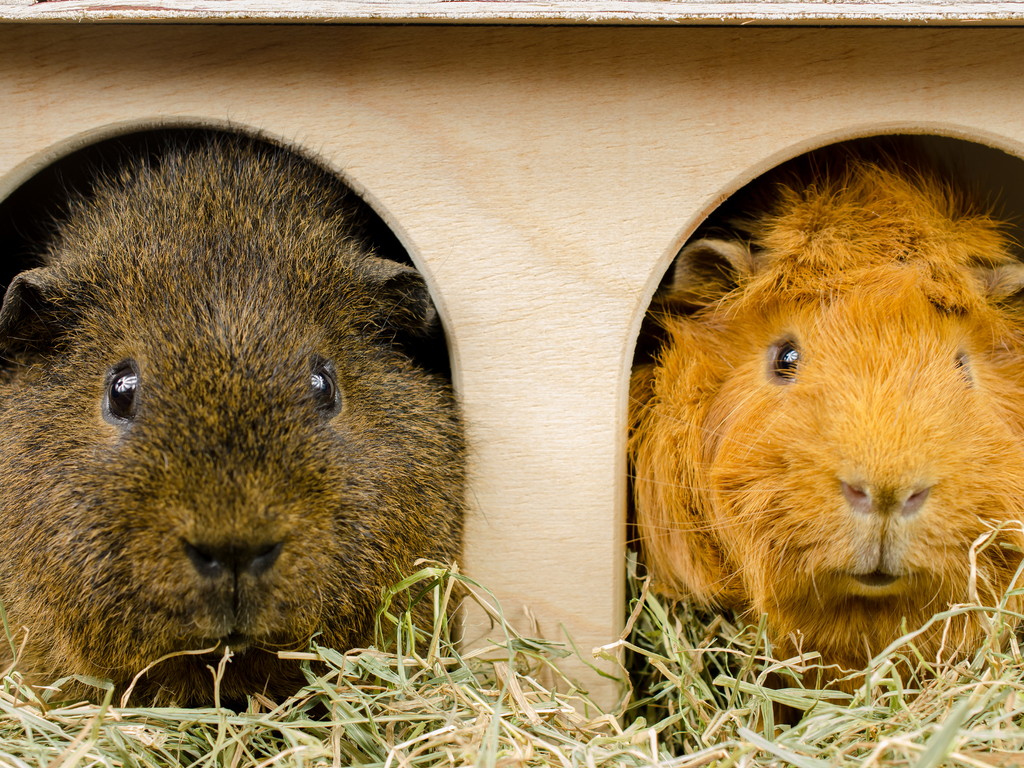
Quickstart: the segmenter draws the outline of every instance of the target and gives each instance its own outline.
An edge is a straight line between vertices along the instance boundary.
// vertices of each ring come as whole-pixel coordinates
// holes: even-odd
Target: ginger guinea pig
[[[969,598],[971,544],[994,528],[1002,531],[977,557],[977,594],[985,605],[997,605],[1020,563],[1020,553],[1001,544],[1021,546],[1024,509],[1024,318],[1020,298],[1024,274],[1002,226],[964,192],[940,176],[890,160],[849,156],[808,174],[785,174],[770,190],[766,207],[740,221],[736,238],[697,240],[680,252],[665,296],[657,306],[665,341],[651,365],[638,366],[632,379],[630,457],[633,469],[636,523],[645,560],[662,592],[700,604],[766,614],[781,659],[797,649],[819,651],[825,663],[858,670],[905,631],[922,627],[933,615]],[[916,640],[927,658],[976,646],[984,633],[976,618],[955,619],[944,641],[942,622]]]
[[[254,691],[281,698],[306,683],[297,662],[278,660],[277,650],[301,650],[317,631],[319,643],[343,649],[370,643],[381,592],[424,558],[451,562],[459,554],[463,521],[464,447],[458,409],[447,381],[414,365],[395,339],[420,337],[440,329],[423,277],[407,266],[377,258],[356,238],[348,191],[334,176],[288,150],[239,136],[220,136],[132,165],[75,203],[43,255],[44,266],[20,274],[9,287],[0,314],[0,342],[5,356],[0,384],[0,595],[20,654],[17,668],[38,683],[73,674],[112,679],[120,696],[134,675],[166,654],[217,647],[212,655],[175,657],[157,664],[136,686],[133,702],[187,705],[212,703],[213,679],[209,669],[228,645],[234,654],[220,688],[223,699],[238,702]],[[70,683],[64,695],[96,697],[96,689]]]

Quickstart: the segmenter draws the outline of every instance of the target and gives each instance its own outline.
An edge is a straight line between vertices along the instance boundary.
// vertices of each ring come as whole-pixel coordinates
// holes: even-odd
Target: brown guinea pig
[[[665,341],[652,363],[637,367],[632,381],[630,456],[633,470],[636,523],[645,560],[662,592],[707,606],[764,613],[780,659],[798,649],[820,652],[825,663],[856,671],[903,634],[971,595],[971,547],[986,532],[1001,531],[977,556],[976,595],[985,605],[997,605],[1020,563],[1020,548],[1024,515],[1024,272],[1001,225],[957,185],[918,164],[846,153],[803,172],[782,173],[768,189],[766,204],[735,223],[737,237],[690,242],[678,256],[664,297],[656,306]],[[927,658],[969,649],[982,639],[982,623],[972,615],[925,630],[916,642]],[[1020,610],[1019,596],[1008,607]]]
[[[344,649],[370,643],[382,590],[413,569],[418,557],[452,562],[461,550],[465,451],[457,406],[447,381],[416,366],[395,340],[440,331],[423,278],[408,266],[376,257],[355,236],[349,193],[332,174],[288,150],[241,136],[222,135],[139,162],[97,184],[93,194],[76,202],[43,256],[44,266],[22,273],[9,286],[0,316],[0,343],[6,355],[0,385],[0,594],[19,653],[16,667],[37,683],[72,674],[111,679],[121,695],[135,674],[167,654],[217,647],[213,654],[174,657],[156,665],[136,686],[133,702],[196,705],[213,702],[212,665],[228,645],[234,654],[220,688],[222,699],[241,703],[251,691],[284,697],[306,682],[296,662],[279,660],[277,650],[300,650],[319,631],[318,643]],[[96,697],[96,689],[69,683],[64,695]]]

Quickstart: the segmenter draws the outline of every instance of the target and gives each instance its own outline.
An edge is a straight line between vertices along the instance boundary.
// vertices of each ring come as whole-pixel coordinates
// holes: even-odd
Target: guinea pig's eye
[[[316,357],[313,362],[310,380],[314,403],[318,411],[326,415],[334,415],[340,409],[341,401],[340,393],[335,380],[333,366],[330,362]]]
[[[785,384],[792,383],[795,379],[800,357],[800,351],[793,342],[786,340],[773,345],[769,351],[769,375],[776,383]]]
[[[955,358],[954,365],[969,385],[973,382],[973,378],[967,354],[963,351],[959,351]]]
[[[133,419],[136,411],[136,399],[139,383],[139,379],[136,364],[132,361],[126,361],[116,367],[108,381],[104,405],[104,416],[112,423],[122,423]]]

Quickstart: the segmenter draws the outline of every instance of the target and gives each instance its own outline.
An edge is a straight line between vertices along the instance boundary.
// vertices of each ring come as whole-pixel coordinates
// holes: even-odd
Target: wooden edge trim
[[[1024,23],[1024,0],[1009,2],[955,2],[951,0],[891,0],[887,2],[784,0],[697,2],[686,0],[425,0],[181,0],[0,0],[0,21],[144,21],[348,23],[488,23],[669,25],[674,24],[833,24],[856,25],[900,24],[986,25]]]

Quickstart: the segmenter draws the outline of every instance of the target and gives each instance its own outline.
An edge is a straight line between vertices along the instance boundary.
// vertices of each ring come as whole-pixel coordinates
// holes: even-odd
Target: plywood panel
[[[449,333],[456,384],[465,412],[473,455],[465,570],[496,591],[509,613],[521,619],[528,604],[550,638],[566,627],[583,650],[615,639],[623,617],[626,390],[635,335],[651,292],[685,236],[722,197],[783,158],[836,139],[895,130],[936,132],[985,140],[1024,155],[1024,30],[881,30],[408,27],[272,27],[0,25],[0,196],[54,157],[84,142],[138,126],[184,123],[249,125],[319,152],[348,178],[390,223],[428,276]],[[615,692],[589,677],[606,703]]]

